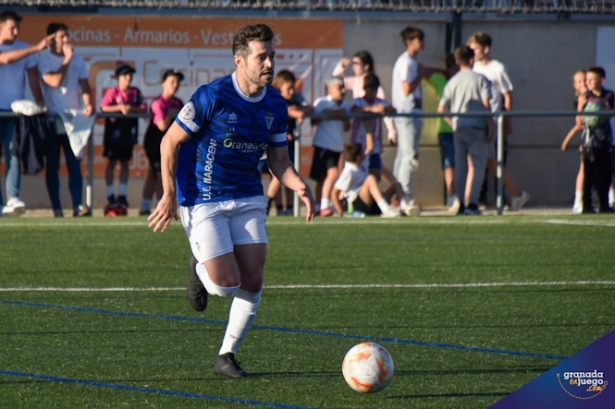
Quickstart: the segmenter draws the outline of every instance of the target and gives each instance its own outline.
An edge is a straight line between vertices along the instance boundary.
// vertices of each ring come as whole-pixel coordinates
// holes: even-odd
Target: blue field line
[[[289,333],[361,340],[421,346],[436,348],[485,353],[535,358],[562,360],[570,357],[566,356],[510,350],[468,346],[463,345],[421,341],[409,339],[403,339],[391,337],[383,337],[353,334],[347,334],[316,330],[303,329],[284,327],[261,325],[253,325],[253,329],[265,330]],[[85,307],[69,306],[44,303],[12,300],[0,300],[1,304],[64,310],[70,311],[83,312],[130,317],[151,318],[175,321],[205,323],[205,324],[226,325],[228,321],[206,319],[202,318],[134,312],[107,310]]]
[[[261,407],[265,407],[283,409],[316,409],[308,407],[257,401],[248,399],[232,398],[220,396],[208,395],[179,391],[141,387],[103,382],[90,380],[67,378],[62,377],[5,370],[0,369],[0,375],[34,379],[53,382],[66,383],[97,387],[134,392],[148,393],[186,398],[240,404]]]

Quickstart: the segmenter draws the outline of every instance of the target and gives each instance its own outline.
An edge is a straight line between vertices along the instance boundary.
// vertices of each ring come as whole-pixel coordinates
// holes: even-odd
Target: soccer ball
[[[379,344],[371,342],[365,342],[354,346],[348,351],[343,361],[342,370],[344,378],[350,387],[356,391],[362,393],[370,393],[379,391],[385,388],[392,378],[394,371],[394,363],[388,351]]]

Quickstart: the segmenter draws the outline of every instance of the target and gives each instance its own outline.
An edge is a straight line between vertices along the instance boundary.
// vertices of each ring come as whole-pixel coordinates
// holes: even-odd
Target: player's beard
[[[256,85],[261,88],[271,84],[273,80],[274,72],[273,68],[262,70],[258,72],[254,71],[246,71],[246,76],[250,82]]]

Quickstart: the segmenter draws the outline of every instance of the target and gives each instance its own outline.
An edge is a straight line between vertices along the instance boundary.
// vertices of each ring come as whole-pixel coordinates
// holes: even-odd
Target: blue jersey
[[[258,163],[268,146],[286,147],[286,133],[288,114],[286,102],[274,88],[267,86],[258,97],[252,98],[247,96],[240,90],[234,74],[221,78],[199,88],[177,116],[176,122],[192,137],[180,146],[177,173],[177,195],[180,206],[187,206],[262,195],[263,191]]]

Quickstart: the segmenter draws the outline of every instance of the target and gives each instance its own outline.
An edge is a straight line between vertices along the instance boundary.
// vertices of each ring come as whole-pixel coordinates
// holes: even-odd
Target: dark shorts
[[[104,149],[103,155],[111,160],[128,161],[132,158],[133,148],[137,141],[138,125],[138,119],[124,119],[117,118],[113,122],[108,119],[105,124],[104,137],[103,143]]]
[[[382,163],[380,154],[371,154],[369,158],[369,169],[375,169],[379,170],[382,169]]]
[[[266,173],[270,173],[269,171],[268,160],[266,159],[260,159],[258,165],[258,167],[259,173],[263,174]]]
[[[150,164],[151,169],[155,172],[161,172],[161,163],[160,146],[164,133],[159,130],[155,125],[151,125],[146,132],[143,143],[145,152]]]
[[[455,159],[454,148],[453,133],[439,133],[438,137],[440,149],[441,157],[441,165],[443,170],[455,167]]]
[[[375,201],[372,201],[371,205],[366,204],[360,197],[357,197],[352,204],[355,211],[363,212],[367,215],[377,215],[381,214],[381,212]]]
[[[340,156],[341,152],[335,152],[322,148],[318,147],[314,147],[314,153],[312,165],[310,173],[310,178],[316,181],[319,181],[325,178],[328,169],[333,168],[337,168],[338,166]]]

